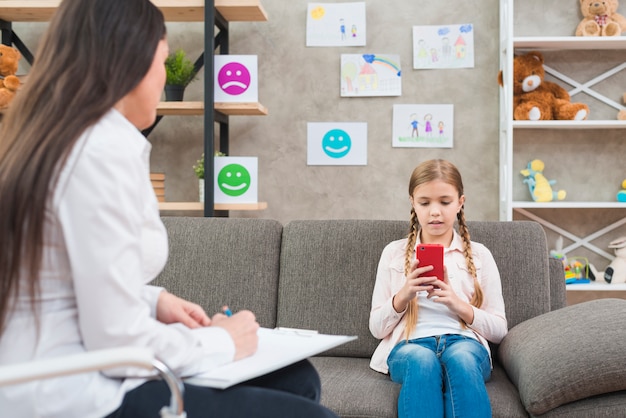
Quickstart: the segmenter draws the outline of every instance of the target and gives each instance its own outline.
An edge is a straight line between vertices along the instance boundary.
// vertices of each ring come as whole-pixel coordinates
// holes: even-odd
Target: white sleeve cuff
[[[163,287],[154,286],[150,285],[145,285],[142,290],[141,294],[141,298],[149,305],[150,309],[150,314],[152,318],[156,318],[157,309],[157,305],[160,293],[165,290]]]

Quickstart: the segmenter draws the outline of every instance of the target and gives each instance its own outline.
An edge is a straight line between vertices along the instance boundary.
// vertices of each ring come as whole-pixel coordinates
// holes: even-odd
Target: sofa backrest
[[[284,226],[281,253],[277,321],[279,326],[315,329],[327,333],[358,335],[358,340],[329,351],[326,355],[343,355],[357,357],[370,357],[379,341],[370,335],[368,324],[371,299],[379,257],[385,245],[394,240],[406,237],[409,222],[377,220],[305,220],[291,222]],[[551,307],[551,287],[547,245],[544,231],[538,223],[526,221],[498,222],[468,222],[472,239],[487,246],[493,254],[501,275],[509,328],[527,319],[549,311]],[[561,270],[561,285],[555,285],[554,289],[564,296],[564,283]]]
[[[540,224],[530,221],[490,222],[473,221],[468,224],[472,240],[484,244],[491,251],[498,266],[502,284],[508,324],[509,329],[526,320],[551,310],[551,293],[550,272],[547,243],[545,233]],[[561,284],[564,290],[565,284],[563,276]]]
[[[244,309],[248,309],[254,312],[260,325],[264,327],[274,327],[276,323],[277,294],[282,226],[278,221],[262,219],[164,217],[163,221],[168,231],[170,254],[168,262],[163,271],[152,284],[166,287],[172,293],[199,304],[211,315],[219,311],[223,305],[228,305],[233,312]]]
[[[323,333],[357,335],[358,340],[343,345],[326,353],[326,355],[344,355],[354,357],[370,357],[378,342],[371,336],[368,326],[372,292],[378,263],[382,250],[389,242],[406,236],[409,222],[380,220],[301,220],[290,222],[284,226],[281,253],[277,322],[279,326],[314,329]]]

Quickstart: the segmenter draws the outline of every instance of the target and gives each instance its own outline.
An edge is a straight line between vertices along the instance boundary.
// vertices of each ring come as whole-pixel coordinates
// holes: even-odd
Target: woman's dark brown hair
[[[0,132],[0,337],[5,328],[9,313],[21,287],[29,292],[32,308],[36,310],[36,299],[39,293],[39,270],[41,265],[46,207],[56,183],[58,171],[81,134],[105,114],[140,82],[150,68],[158,44],[165,36],[165,26],[162,13],[148,0],[63,0],[51,21],[38,49],[32,69],[24,86],[17,94],[3,120]]]

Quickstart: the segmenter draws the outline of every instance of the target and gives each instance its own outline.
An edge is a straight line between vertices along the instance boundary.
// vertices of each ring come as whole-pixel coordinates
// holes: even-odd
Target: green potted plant
[[[188,57],[185,51],[181,49],[179,49],[168,56],[165,61],[166,77],[166,83],[165,88],[166,100],[171,101],[182,101],[184,93],[184,90],[189,83],[195,79],[196,75],[196,71],[194,65]]]
[[[204,156],[204,152],[199,160],[197,160],[195,165],[192,166],[195,174],[198,179],[199,183],[199,201],[204,203],[204,185],[205,171]],[[214,152],[214,156],[226,156],[226,154],[219,151]]]

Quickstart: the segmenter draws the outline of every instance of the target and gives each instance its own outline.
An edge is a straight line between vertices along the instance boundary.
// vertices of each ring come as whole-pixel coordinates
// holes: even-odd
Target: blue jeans
[[[399,418],[410,417],[432,418],[447,417],[473,417],[480,418],[491,417],[491,407],[485,385],[491,374],[491,368],[489,354],[485,347],[478,341],[472,338],[453,334],[422,338],[407,341],[403,340],[393,348],[387,360],[391,379],[402,385],[398,401],[398,414]]]

